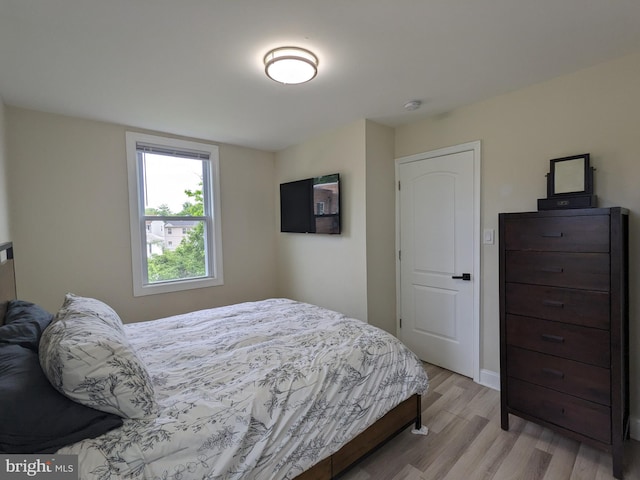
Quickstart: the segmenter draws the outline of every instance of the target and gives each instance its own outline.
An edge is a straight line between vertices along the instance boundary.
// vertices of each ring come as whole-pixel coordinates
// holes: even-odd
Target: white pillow
[[[63,394],[81,404],[126,418],[148,418],[157,415],[157,405],[151,380],[145,366],[128,341],[120,319],[113,309],[99,300],[67,294],[63,305],[48,328],[43,332],[39,348],[40,363],[45,374],[53,386]]]

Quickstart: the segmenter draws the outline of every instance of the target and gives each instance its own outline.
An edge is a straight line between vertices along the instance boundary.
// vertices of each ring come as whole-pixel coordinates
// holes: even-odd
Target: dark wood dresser
[[[499,214],[500,266],[500,327],[501,417],[502,429],[509,430],[509,413],[538,423],[572,438],[612,453],[614,477],[623,478],[623,444],[629,433],[628,244],[628,212],[621,208],[592,208],[575,210],[558,210]]]

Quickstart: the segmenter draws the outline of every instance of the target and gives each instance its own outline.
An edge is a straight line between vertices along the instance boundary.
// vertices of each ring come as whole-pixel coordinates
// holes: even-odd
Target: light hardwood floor
[[[430,379],[429,392],[423,398],[423,424],[429,428],[429,435],[423,436],[412,434],[410,427],[343,475],[340,480],[583,480],[613,480],[610,454],[601,451],[566,438],[547,429],[513,416],[510,417],[510,430],[506,432],[500,429],[500,405],[499,392],[476,384],[472,380],[435,366],[424,364]],[[625,454],[625,480],[640,480],[640,442],[629,440]]]

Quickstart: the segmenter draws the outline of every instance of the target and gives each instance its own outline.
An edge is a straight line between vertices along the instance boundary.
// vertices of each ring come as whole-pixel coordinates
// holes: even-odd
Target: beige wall
[[[636,419],[640,414],[640,330],[638,324],[640,309],[639,256],[640,220],[640,54],[636,54],[460,109],[440,117],[401,127],[396,130],[396,158],[475,140],[482,140],[482,180],[481,217],[482,228],[498,229],[498,213],[537,210],[536,199],[546,197],[546,179],[550,159],[576,154],[590,153],[595,172],[595,190],[600,200],[600,206],[622,206],[630,209],[630,321],[632,413]],[[481,367],[498,373],[499,366],[498,243],[482,246],[482,286]]]
[[[276,156],[276,175],[277,183],[337,172],[341,175],[342,234],[337,236],[278,233],[278,281],[280,295],[324,306],[366,321],[392,333],[396,334],[395,289],[395,204],[393,148],[394,129],[367,120],[360,120],[279,152]],[[277,202],[279,215],[279,196]]]
[[[11,235],[9,225],[9,209],[7,188],[8,184],[6,171],[7,159],[5,133],[6,129],[5,114],[5,107],[1,97],[0,98],[0,244],[11,240]]]
[[[368,322],[396,335],[396,284],[395,207],[395,165],[393,161],[394,155],[394,129],[367,120],[366,127],[366,204],[367,300]]]
[[[366,250],[365,177],[365,121],[361,120],[344,127],[321,135],[301,144],[286,149],[276,154],[275,184],[326,174],[339,173],[341,182],[341,207],[342,235],[284,233],[279,232],[279,192],[276,192],[277,220],[278,279],[279,295],[320,305],[363,320],[367,319]]]
[[[273,153],[220,144],[221,195],[225,282],[224,286],[134,298],[132,288],[127,176],[124,126],[6,107],[7,172],[12,181],[9,186],[10,218],[15,249],[18,296],[37,303],[52,311],[58,310],[66,291],[99,298],[114,306],[125,322],[145,320],[198,309],[273,296],[276,292],[274,180]]]

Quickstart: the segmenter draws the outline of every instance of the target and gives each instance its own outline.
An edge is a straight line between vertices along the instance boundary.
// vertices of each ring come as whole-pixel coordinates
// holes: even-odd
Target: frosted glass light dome
[[[265,68],[265,72],[268,77],[280,83],[287,84],[298,84],[308,82],[316,76],[317,72],[318,59],[311,51],[297,47],[279,47],[268,52],[264,58]]]

